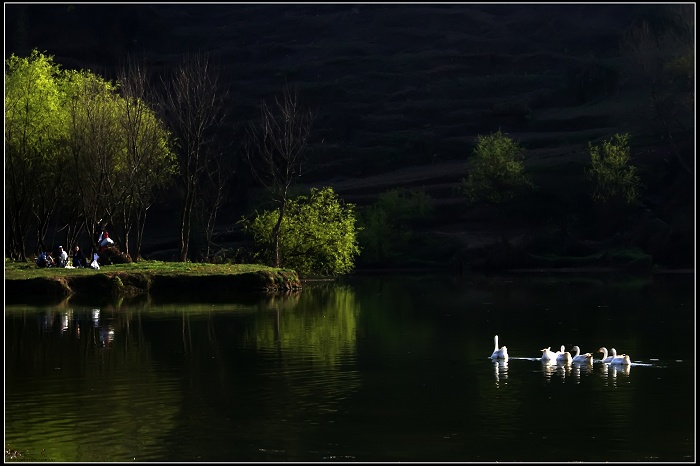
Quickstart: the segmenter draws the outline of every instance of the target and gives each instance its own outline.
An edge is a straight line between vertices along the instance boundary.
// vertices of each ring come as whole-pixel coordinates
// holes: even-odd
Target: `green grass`
[[[31,262],[5,260],[5,279],[17,280],[22,279],[30,279],[44,277],[58,277],[81,276],[99,274],[109,274],[118,272],[147,273],[161,275],[180,275],[184,274],[192,276],[221,275],[231,275],[263,271],[271,272],[278,270],[272,267],[254,264],[218,264],[183,262],[171,262],[147,260],[125,264],[106,265],[96,271],[88,268],[78,269],[56,268],[40,268]]]

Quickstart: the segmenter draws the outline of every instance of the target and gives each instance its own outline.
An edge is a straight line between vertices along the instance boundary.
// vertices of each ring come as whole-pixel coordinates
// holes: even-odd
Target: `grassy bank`
[[[16,262],[5,260],[5,302],[51,301],[76,295],[93,298],[113,298],[149,295],[164,299],[179,299],[224,298],[249,292],[273,292],[300,289],[301,283],[296,272],[288,269],[279,269],[261,265],[189,263],[152,261],[104,266],[100,270],[60,268],[40,268],[30,262]]]

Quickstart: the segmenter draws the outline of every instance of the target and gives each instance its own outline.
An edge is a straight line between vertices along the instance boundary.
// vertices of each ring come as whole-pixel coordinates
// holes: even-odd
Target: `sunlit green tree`
[[[53,57],[35,51],[27,58],[12,56],[6,60],[5,137],[6,215],[6,247],[11,258],[26,260],[26,243],[33,239],[37,249],[48,250],[43,240],[51,223],[66,236],[60,241],[70,248],[82,229],[94,243],[99,229],[109,223],[119,227],[128,253],[128,233],[135,226],[139,234],[143,229],[146,211],[153,201],[154,192],[168,183],[175,171],[176,161],[170,149],[170,134],[145,99],[146,95],[141,91],[145,78],[130,70],[121,77],[125,87],[120,95],[119,86],[88,70],[64,71],[53,63]],[[34,238],[27,237],[32,228],[37,232]]]
[[[332,276],[349,273],[354,267],[355,259],[360,251],[357,240],[355,205],[342,202],[330,186],[320,189],[312,188],[309,195],[302,195],[287,201],[287,212],[282,221],[279,234],[280,267],[295,269],[300,274],[316,274]],[[258,257],[262,262],[274,264],[276,260],[276,240],[273,228],[279,218],[277,210],[262,212],[251,221],[245,223],[246,230],[251,234],[258,251]]]
[[[84,220],[85,231],[94,242],[100,229],[107,224],[113,224],[119,199],[116,195],[118,179],[116,171],[124,157],[125,146],[124,135],[120,123],[120,102],[116,92],[117,88],[115,84],[92,72],[83,70],[69,72],[65,83],[66,101],[70,115],[70,130],[68,143],[71,155],[70,171],[75,175],[74,182],[70,188],[75,200],[75,204]]]
[[[74,175],[64,197],[72,195],[72,218],[81,219],[86,232],[93,241],[99,231],[108,223],[117,227],[116,233],[124,252],[130,253],[129,233],[135,228],[137,234],[134,255],[138,256],[147,211],[154,201],[156,192],[172,180],[178,163],[170,148],[170,133],[146,100],[145,79],[140,69],[135,65],[122,71],[119,83],[113,83],[89,71],[73,71],[66,74],[65,99],[70,117],[70,129],[68,143],[71,155],[70,170]]]
[[[62,73],[59,66],[53,62],[53,57],[34,50],[28,58],[12,55],[6,60],[5,77],[5,123],[6,243],[10,257],[26,261],[26,244],[30,229],[35,228],[37,248],[45,249],[44,237],[55,211],[65,179],[65,140],[67,136],[66,114],[61,104],[60,79]]]

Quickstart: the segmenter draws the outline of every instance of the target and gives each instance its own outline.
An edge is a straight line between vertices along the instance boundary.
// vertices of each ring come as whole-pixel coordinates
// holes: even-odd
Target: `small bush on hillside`
[[[631,224],[631,219],[640,196],[640,190],[642,185],[635,166],[630,163],[629,134],[616,134],[598,146],[594,146],[589,141],[589,150],[591,157],[591,166],[586,170],[586,174],[592,185],[592,191],[591,195],[594,202],[594,208],[597,212],[599,233],[602,238],[621,233]]]
[[[398,188],[389,190],[379,195],[377,201],[365,209],[361,217],[362,230],[359,235],[359,240],[363,250],[362,259],[365,264],[382,263],[389,261],[397,254],[408,249],[413,237],[412,226],[418,221],[424,219],[431,213],[433,208],[430,196],[421,190],[407,190]]]
[[[591,166],[586,172],[593,185],[592,197],[594,201],[615,204],[632,204],[638,200],[641,183],[640,179],[636,172],[636,167],[630,164],[629,134],[614,134],[612,138],[603,142],[600,146],[595,146],[589,142],[589,150],[591,157]]]
[[[479,135],[474,149],[472,166],[467,178],[462,180],[462,190],[471,202],[485,201],[499,204],[514,198],[522,191],[533,186],[532,181],[524,174],[523,149],[509,137],[500,131],[485,136]]]

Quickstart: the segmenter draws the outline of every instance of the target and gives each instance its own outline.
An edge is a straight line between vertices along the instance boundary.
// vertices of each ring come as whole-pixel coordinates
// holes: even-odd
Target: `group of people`
[[[36,262],[39,267],[61,267],[66,268],[69,264],[69,256],[62,246],[59,246],[57,255],[55,259],[51,253],[47,252],[43,252],[37,257]],[[87,260],[79,246],[75,245],[71,266],[75,268],[85,267],[89,266]]]
[[[37,266],[42,267],[62,267],[64,268],[69,266],[69,255],[64,249],[62,245],[59,245],[57,255],[55,259],[50,252],[43,252],[37,257],[36,262]],[[96,252],[93,256],[93,260],[89,265],[87,258],[77,244],[74,248],[71,267],[80,268],[90,267],[95,269],[99,269],[99,264],[98,262],[99,256]],[[107,231],[103,231],[100,235],[98,242],[99,251],[102,252],[108,247],[114,244]]]

